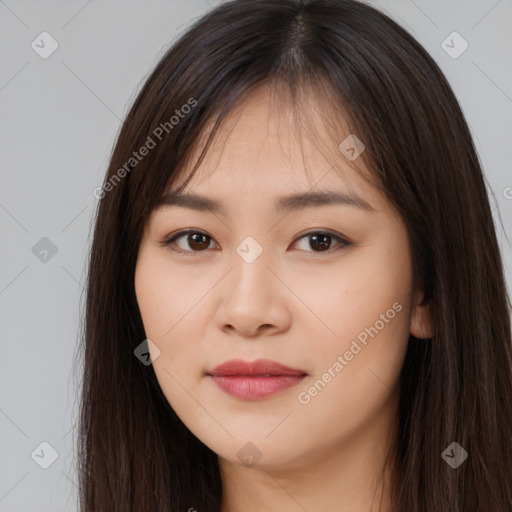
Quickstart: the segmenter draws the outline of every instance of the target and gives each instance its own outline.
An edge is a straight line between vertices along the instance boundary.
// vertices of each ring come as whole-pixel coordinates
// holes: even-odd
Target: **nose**
[[[218,291],[222,296],[214,319],[218,327],[229,334],[236,335],[247,338],[254,338],[264,334],[269,335],[285,331],[289,328],[291,316],[289,307],[290,293],[280,279],[275,276],[279,273],[270,259],[263,254],[253,262],[249,263],[235,253],[232,259],[233,263],[231,271],[220,284]]]

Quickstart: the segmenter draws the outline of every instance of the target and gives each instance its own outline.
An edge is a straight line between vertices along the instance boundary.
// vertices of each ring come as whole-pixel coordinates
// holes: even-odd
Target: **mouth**
[[[206,373],[222,391],[237,398],[247,400],[258,400],[266,398],[297,385],[307,376],[307,372],[286,366],[271,360],[261,359],[251,362],[240,360],[229,360]]]

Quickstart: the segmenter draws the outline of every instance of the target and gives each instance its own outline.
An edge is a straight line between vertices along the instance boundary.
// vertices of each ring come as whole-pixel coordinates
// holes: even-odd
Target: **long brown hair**
[[[316,93],[336,117],[341,111],[366,148],[362,157],[405,222],[411,245],[415,281],[421,284],[431,308],[434,328],[432,338],[420,341],[411,336],[402,373],[396,455],[396,481],[392,489],[394,512],[512,511],[512,374],[510,306],[496,234],[481,166],[464,115],[443,73],[421,45],[407,32],[379,10],[354,0],[241,0],[224,3],[195,22],[168,50],[141,89],[120,130],[101,192],[90,256],[83,340],[83,375],[78,446],[81,511],[219,511],[222,497],[218,457],[186,428],[162,394],[151,365],[142,364],[133,352],[146,338],[134,292],[134,273],[141,236],[148,217],[166,187],[189,162],[208,126],[213,128],[193,171],[202,160],[222,119],[257,84],[286,84],[294,97]],[[455,441],[470,455],[457,469],[452,468],[441,455]]]

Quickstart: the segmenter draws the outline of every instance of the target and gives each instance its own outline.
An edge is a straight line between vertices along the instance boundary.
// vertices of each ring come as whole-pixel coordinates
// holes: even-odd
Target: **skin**
[[[154,370],[165,397],[191,432],[218,454],[223,484],[222,512],[269,510],[342,512],[375,511],[391,512],[387,483],[393,476],[392,468],[382,476],[387,449],[393,450],[392,435],[399,398],[398,380],[403,363],[410,329],[419,337],[431,336],[430,313],[421,303],[422,292],[412,288],[412,267],[407,233],[404,224],[384,195],[360,177],[366,170],[361,158],[349,163],[336,147],[348,134],[340,132],[339,141],[330,141],[319,114],[313,113],[316,134],[333,148],[331,161],[307,137],[299,141],[288,107],[278,113],[269,107],[267,88],[261,86],[249,95],[223,129],[225,143],[213,147],[186,190],[222,201],[228,216],[173,206],[155,210],[147,223],[140,246],[135,276],[136,295],[150,347]],[[242,400],[223,393],[205,372],[233,357],[250,361],[264,357],[308,372],[302,383],[262,400]],[[274,201],[283,195],[314,190],[346,191],[364,198],[375,209],[375,213],[348,205],[315,206],[284,214],[273,211]],[[389,319],[349,362],[343,357],[359,334],[383,317]],[[254,238],[264,251],[253,263],[247,263],[235,250],[248,235]],[[354,245],[344,247],[333,237],[326,252],[304,235],[326,230],[342,236]],[[198,248],[186,235],[166,247],[161,242],[178,231],[194,228],[210,236]],[[331,380],[313,396],[307,391],[330,369]],[[246,464],[237,454],[243,447],[258,460],[256,465]],[[391,320],[385,315],[395,303],[402,307]],[[346,363],[340,372],[332,369],[340,354]],[[315,184],[306,175],[302,151],[306,157]]]

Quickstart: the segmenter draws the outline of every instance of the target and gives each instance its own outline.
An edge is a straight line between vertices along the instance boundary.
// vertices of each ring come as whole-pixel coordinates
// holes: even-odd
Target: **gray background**
[[[172,41],[187,28],[190,22],[218,3],[213,0],[161,1],[68,1],[64,2],[0,0],[0,162],[1,176],[0,199],[1,246],[0,287],[1,334],[0,383],[0,512],[75,511],[77,495],[74,446],[79,374],[72,368],[77,342],[87,253],[91,240],[91,220],[98,201],[91,192],[101,184],[111,150],[121,122],[142,83]],[[467,117],[487,178],[510,290],[512,250],[509,242],[512,223],[512,0],[394,0],[371,2],[393,17],[422,43],[447,75]],[[442,48],[443,41],[455,30],[470,44],[467,50],[455,59]],[[38,36],[45,30],[58,42],[58,49],[45,60],[31,47],[32,40],[48,49],[49,40],[42,44]],[[59,455],[46,470],[39,466],[52,462],[52,450],[41,442],[48,442]],[[459,40],[448,44],[460,49]]]

